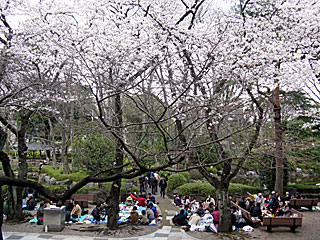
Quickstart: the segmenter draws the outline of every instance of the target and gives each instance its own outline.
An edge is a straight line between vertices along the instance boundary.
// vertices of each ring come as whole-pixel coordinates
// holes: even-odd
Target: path
[[[3,233],[4,240],[31,240],[40,239],[45,240],[43,239],[56,240],[145,240],[149,239],[160,240],[198,240],[186,234],[183,230],[179,229],[172,228],[171,226],[163,226],[162,228],[151,234],[146,235],[137,237],[125,238],[116,238],[94,237],[75,236],[65,235],[59,235],[40,233],[11,233],[7,232]]]

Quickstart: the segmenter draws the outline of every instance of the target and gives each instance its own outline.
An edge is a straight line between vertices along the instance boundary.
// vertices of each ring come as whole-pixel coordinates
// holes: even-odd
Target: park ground
[[[95,224],[70,225],[65,227],[63,231],[51,233],[50,234],[58,235],[98,237],[107,238],[120,238],[118,239],[137,237],[147,235],[156,231],[165,226],[170,226],[174,228],[180,228],[173,226],[170,222],[171,217],[180,209],[173,205],[171,200],[166,197],[165,199],[161,198],[160,195],[156,195],[156,201],[159,201],[159,205],[161,209],[163,217],[161,222],[155,226],[130,226],[129,224],[121,225],[117,231],[113,231],[107,230],[103,224],[99,225]],[[247,233],[240,231],[235,231],[230,234],[219,234],[204,232],[186,232],[188,235],[197,239],[271,239],[275,240],[296,239],[302,239],[307,240],[320,239],[320,211],[304,211],[303,224],[301,228],[297,228],[296,233],[291,233],[289,227],[284,227],[272,228],[273,233],[268,233],[265,227],[260,226],[256,228],[255,227],[253,232]],[[43,226],[41,226],[27,222],[17,224],[7,223],[3,224],[3,232],[39,233],[43,234]]]

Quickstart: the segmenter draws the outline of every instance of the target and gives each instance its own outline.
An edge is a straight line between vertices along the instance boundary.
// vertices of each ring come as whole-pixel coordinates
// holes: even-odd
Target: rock
[[[50,177],[46,175],[44,178],[44,180],[46,183],[50,183]]]
[[[54,184],[59,185],[71,185],[72,183],[72,181],[68,179],[67,179],[63,181],[56,181],[56,183]]]
[[[87,186],[85,187],[95,187],[94,183],[89,183],[85,185]]]
[[[55,185],[57,181],[53,176],[51,179],[50,177],[49,184],[51,185]]]
[[[254,171],[249,171],[245,174],[248,176],[252,176],[257,175]]]

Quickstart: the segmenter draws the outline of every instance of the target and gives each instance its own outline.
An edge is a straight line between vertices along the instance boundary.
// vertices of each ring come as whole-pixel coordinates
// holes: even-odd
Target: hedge
[[[187,182],[190,182],[190,176],[189,172],[182,172],[179,174],[181,174],[186,178]]]
[[[295,188],[297,192],[302,193],[319,193],[320,191],[319,187],[315,185],[303,184],[289,184],[288,187],[290,187]]]
[[[68,174],[63,174],[61,170],[57,170],[52,166],[46,166],[42,168],[41,173],[46,173],[48,176],[53,177],[58,181],[63,181],[68,179],[74,182],[78,182],[84,178],[88,176],[88,175],[86,172],[82,171],[80,171]]]
[[[216,189],[209,183],[186,183],[180,187],[179,194],[184,195],[196,195],[200,196],[205,197],[210,194],[216,195]],[[234,195],[236,194],[245,195],[247,191],[253,194],[256,193],[263,192],[263,188],[258,188],[247,185],[241,184],[231,183],[228,191],[229,195]]]
[[[45,185],[44,184],[45,188],[49,189],[50,192],[57,194],[64,193],[66,191],[67,185]],[[100,188],[96,187],[84,187],[80,189],[75,193],[80,194],[86,194],[90,191],[97,191],[101,190]]]
[[[191,179],[197,180],[202,179],[203,179],[203,177],[201,173],[198,171],[200,170],[194,169],[189,171]]]
[[[174,174],[169,177],[168,182],[168,192],[170,192],[180,186],[187,183],[188,182],[184,175],[179,173],[180,174]]]

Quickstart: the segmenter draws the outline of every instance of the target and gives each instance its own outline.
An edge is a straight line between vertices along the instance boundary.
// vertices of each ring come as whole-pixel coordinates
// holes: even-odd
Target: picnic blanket
[[[37,223],[37,217],[32,218],[34,219],[29,220],[29,223]],[[87,215],[83,215],[83,217],[82,215],[79,222],[82,222],[86,219]],[[69,221],[68,224],[76,224],[76,222]]]

